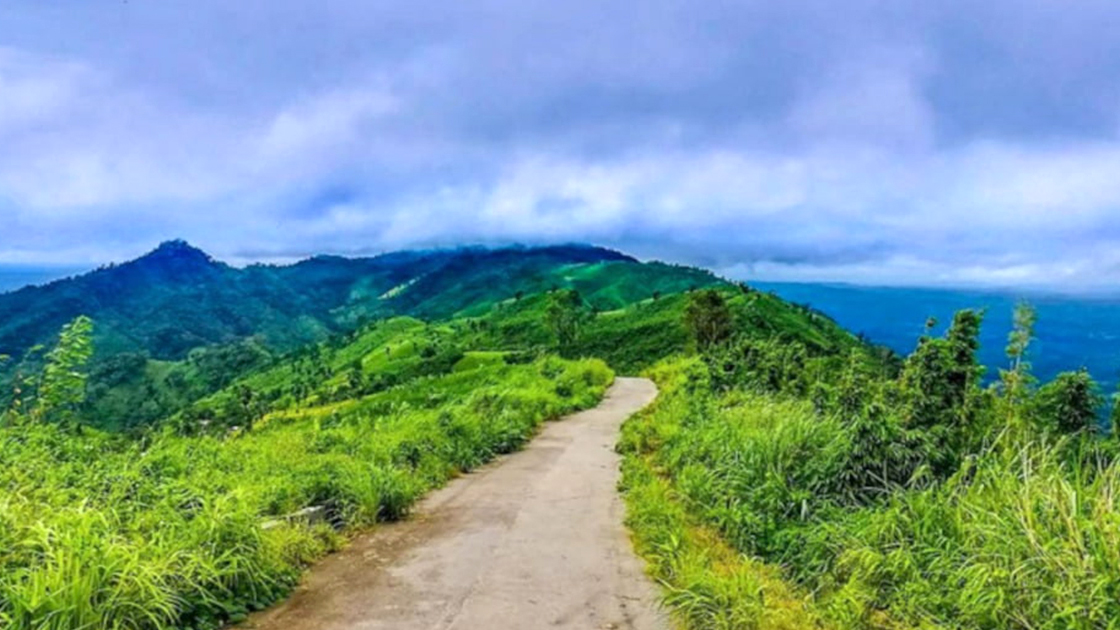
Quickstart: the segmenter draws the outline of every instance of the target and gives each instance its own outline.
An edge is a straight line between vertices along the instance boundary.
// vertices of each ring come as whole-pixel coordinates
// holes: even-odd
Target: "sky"
[[[1091,0],[970,0],[596,1],[163,0],[4,0],[0,5],[0,265],[87,265],[133,258],[166,239],[182,238],[231,263],[290,260],[321,252],[362,255],[403,248],[474,244],[590,242],[619,248],[636,255],[705,266],[734,277],[908,285],[1023,286],[1098,291],[1120,284],[1120,2]]]

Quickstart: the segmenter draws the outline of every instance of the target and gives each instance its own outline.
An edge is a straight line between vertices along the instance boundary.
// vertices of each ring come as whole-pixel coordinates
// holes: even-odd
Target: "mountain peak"
[[[193,246],[184,240],[177,239],[163,242],[154,250],[135,260],[132,264],[145,268],[153,268],[176,273],[180,273],[207,269],[218,264],[209,254]]]
[[[210,256],[200,249],[181,239],[175,239],[161,242],[158,247],[146,256],[156,255],[182,257],[182,256],[193,257],[201,257],[207,260],[212,260]]]

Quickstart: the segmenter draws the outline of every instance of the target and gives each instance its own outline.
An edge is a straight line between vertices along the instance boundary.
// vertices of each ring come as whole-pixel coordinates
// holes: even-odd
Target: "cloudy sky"
[[[653,257],[704,265],[738,276],[898,284],[1034,285],[1094,289],[1120,286],[1120,5],[1113,0],[974,0],[595,1],[261,0],[5,0],[0,3],[0,264],[89,264],[131,258],[167,238],[182,237],[229,261],[284,260],[319,252],[362,254],[407,247],[478,243],[590,241]]]

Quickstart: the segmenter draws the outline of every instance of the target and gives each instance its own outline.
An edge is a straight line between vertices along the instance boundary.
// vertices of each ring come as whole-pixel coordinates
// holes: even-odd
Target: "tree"
[[[16,421],[51,421],[68,424],[76,421],[79,407],[85,399],[88,376],[87,365],[93,353],[92,338],[93,321],[85,316],[79,316],[61,328],[57,343],[42,358],[42,366],[30,375],[17,374],[13,382],[13,393],[10,408],[4,413],[5,423]],[[39,352],[42,347],[36,346],[30,350],[25,359]]]
[[[1098,412],[1105,402],[1097,384],[1085,368],[1073,372],[1062,372],[1054,380],[1040,388],[1035,401],[1036,418],[1047,428],[1056,429],[1064,433],[1073,433],[1081,431],[1096,431],[1098,424]]]
[[[1031,382],[1030,369],[1031,365],[1027,360],[1027,351],[1030,343],[1034,338],[1034,327],[1036,320],[1036,312],[1027,302],[1021,302],[1015,306],[1013,317],[1013,327],[1008,337],[1008,344],[1006,348],[1006,354],[1010,361],[1010,369],[1001,372],[1001,376],[1009,401],[1013,403],[1020,402]]]
[[[978,384],[985,369],[977,363],[976,354],[979,348],[979,334],[984,312],[970,309],[957,311],[947,334],[948,348],[950,354],[949,385],[950,404],[962,409],[972,387]]]
[[[967,421],[969,395],[978,383],[983,369],[977,365],[975,355],[979,346],[978,339],[982,314],[973,310],[962,310],[955,314],[952,325],[944,338],[923,337],[914,353],[907,359],[903,370],[901,383],[907,402],[906,416],[909,424],[923,427],[960,425]]]
[[[569,289],[552,292],[550,296],[548,305],[545,312],[548,325],[556,339],[561,354],[570,354],[578,340],[581,327],[588,316],[587,310],[578,291]]]
[[[78,408],[85,396],[85,387],[88,376],[86,367],[93,353],[92,336],[93,322],[87,316],[80,316],[62,328],[57,345],[47,353],[39,387],[36,412],[37,419],[46,418],[63,422],[75,421]]]
[[[1109,428],[1113,437],[1117,437],[1120,436],[1120,413],[1120,391],[1119,391],[1111,395],[1111,408],[1109,420]]]
[[[1025,366],[1030,366],[1025,361],[1027,348],[1034,337],[1034,328],[1037,318],[1036,310],[1026,302],[1019,302],[1014,309],[1013,318],[1013,328],[1008,337],[1008,345],[1005,352],[1011,361],[1011,371],[1018,371]]]
[[[698,350],[702,352],[709,350],[714,346],[727,340],[731,337],[733,330],[733,324],[732,315],[726,301],[720,292],[714,289],[706,290],[692,293],[685,314],[685,323],[695,342]]]

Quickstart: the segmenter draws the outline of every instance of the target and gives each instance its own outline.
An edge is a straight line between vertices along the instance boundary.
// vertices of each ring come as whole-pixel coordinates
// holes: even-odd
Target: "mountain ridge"
[[[288,349],[354,328],[370,319],[402,314],[432,318],[447,317],[462,309],[552,284],[565,284],[552,276],[560,266],[611,263],[630,265],[646,264],[616,250],[585,244],[489,247],[477,246],[450,249],[408,250],[355,258],[323,254],[285,265],[256,264],[238,268],[218,260],[184,240],[169,240],[134,260],[102,267],[84,274],[0,294],[0,353],[20,358],[30,347],[47,342],[62,324],[78,315],[89,315],[98,323],[97,344],[101,355],[140,351],[160,359],[181,359],[193,348],[261,336],[268,345]],[[700,285],[717,281],[709,272],[681,269],[674,276],[693,276]],[[387,299],[384,294],[410,281],[409,288]]]

